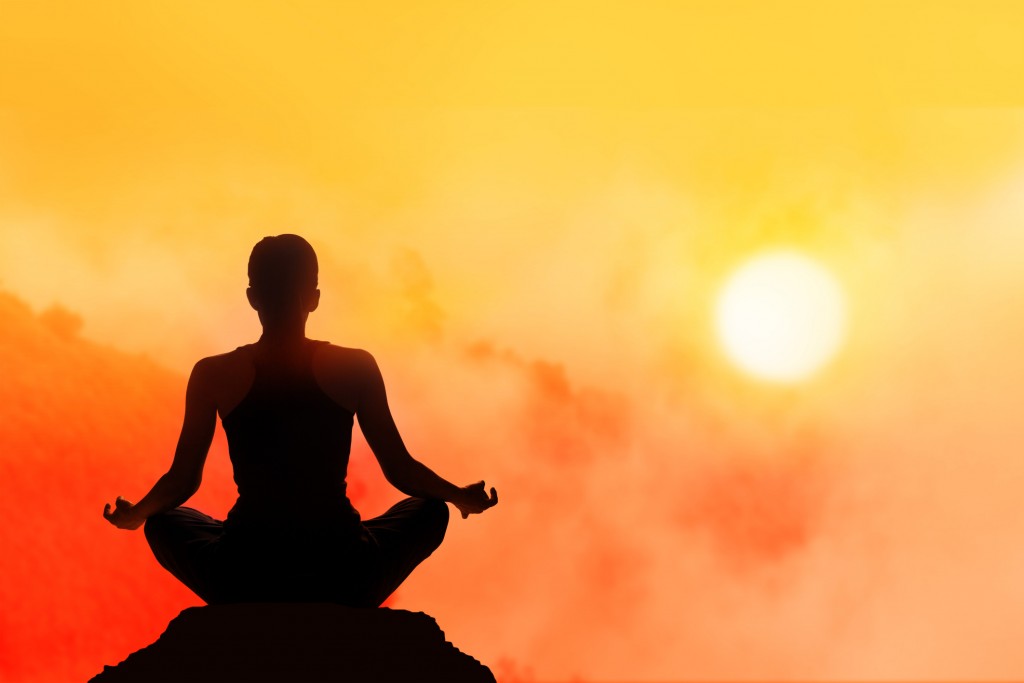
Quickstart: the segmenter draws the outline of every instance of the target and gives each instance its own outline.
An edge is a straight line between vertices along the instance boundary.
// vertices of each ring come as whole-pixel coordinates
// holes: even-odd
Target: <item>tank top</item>
[[[225,525],[227,530],[263,532],[301,532],[329,528],[339,531],[348,530],[358,533],[361,518],[346,496],[346,475],[351,444],[353,414],[339,405],[322,390],[313,375],[312,361],[315,350],[328,342],[309,341],[302,347],[298,369],[284,369],[271,358],[260,357],[254,344],[241,347],[236,352],[246,354],[254,366],[254,381],[242,401],[222,419],[239,498],[228,514]]]

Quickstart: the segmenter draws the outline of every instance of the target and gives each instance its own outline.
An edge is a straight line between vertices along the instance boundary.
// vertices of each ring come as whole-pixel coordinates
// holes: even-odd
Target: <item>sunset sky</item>
[[[1021,410],[1024,389],[1024,13],[1005,2],[866,2],[490,3],[22,3],[0,0],[0,364],[9,380],[0,392],[1,545],[19,552],[0,553],[0,679],[14,683],[85,679],[149,642],[194,598],[156,565],[142,535],[113,530],[99,513],[118,494],[137,501],[171,460],[187,374],[197,359],[256,340],[260,326],[244,295],[247,254],[263,235],[295,232],[309,239],[320,256],[321,307],[310,317],[309,336],[373,351],[383,371],[396,420],[412,453],[459,485],[483,479],[499,490],[500,506],[468,521],[454,514],[445,544],[399,589],[391,606],[432,614],[455,645],[491,666],[501,681],[744,679],[1024,679],[1024,536]],[[846,332],[833,359],[805,380],[785,385],[761,380],[732,363],[714,329],[717,298],[736,268],[759,253],[781,248],[799,251],[828,270],[846,297]],[[366,518],[397,500],[358,437],[352,457],[353,498]],[[233,501],[226,453],[219,436],[196,505],[222,516]]]

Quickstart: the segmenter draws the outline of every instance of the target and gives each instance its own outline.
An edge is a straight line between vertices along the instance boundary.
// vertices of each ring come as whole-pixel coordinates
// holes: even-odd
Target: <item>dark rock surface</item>
[[[220,683],[245,682],[305,683],[312,682],[444,681],[448,683],[496,681],[488,668],[448,643],[434,619],[423,613],[385,608],[361,609],[323,603],[295,604],[255,603],[187,608],[174,619],[156,642],[132,654],[117,666],[108,666],[89,683],[160,682]]]

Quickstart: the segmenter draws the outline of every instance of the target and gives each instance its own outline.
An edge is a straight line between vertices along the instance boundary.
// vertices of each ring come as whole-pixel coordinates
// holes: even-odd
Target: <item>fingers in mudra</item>
[[[489,495],[486,490],[486,486],[484,481],[480,481],[465,487],[472,495],[472,501],[464,508],[460,507],[460,511],[464,520],[471,514],[479,514],[487,509],[496,505],[498,501],[496,487],[491,487]]]

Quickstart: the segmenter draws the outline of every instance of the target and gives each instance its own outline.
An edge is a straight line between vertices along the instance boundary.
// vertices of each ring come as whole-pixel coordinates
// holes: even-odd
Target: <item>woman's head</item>
[[[265,325],[285,324],[304,320],[308,313],[316,309],[319,301],[317,257],[311,245],[301,237],[293,233],[264,238],[253,247],[248,264],[249,287],[246,293],[251,305],[259,314],[261,322]]]

